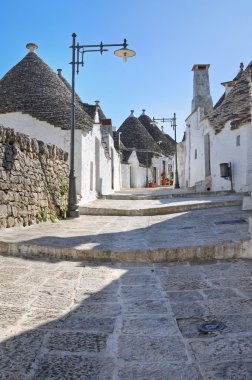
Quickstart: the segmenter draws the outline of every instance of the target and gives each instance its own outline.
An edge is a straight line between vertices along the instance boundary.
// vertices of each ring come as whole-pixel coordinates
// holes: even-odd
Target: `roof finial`
[[[142,115],[145,115],[145,111],[147,110],[143,109],[142,110]]]
[[[57,69],[58,75],[61,76],[62,76],[62,69]]]
[[[244,65],[242,61],[240,64],[240,70],[243,71],[244,67]]]
[[[100,101],[98,100],[95,101],[96,106],[99,106]]]
[[[34,52],[38,47],[35,43],[28,43],[26,46],[26,47],[30,52]]]
[[[135,117],[134,112],[134,110],[131,110],[130,118],[131,117]]]

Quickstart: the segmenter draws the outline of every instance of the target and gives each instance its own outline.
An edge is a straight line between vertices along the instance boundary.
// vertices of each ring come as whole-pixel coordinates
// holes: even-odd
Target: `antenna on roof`
[[[34,43],[28,43],[26,46],[26,47],[30,52],[34,52],[37,48],[38,50],[38,45],[37,45]]]

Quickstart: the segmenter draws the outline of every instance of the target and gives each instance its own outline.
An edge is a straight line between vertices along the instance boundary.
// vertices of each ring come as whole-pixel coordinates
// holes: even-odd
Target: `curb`
[[[79,208],[81,215],[92,215],[115,216],[148,216],[170,214],[196,210],[212,208],[220,207],[224,207],[241,206],[243,201],[239,199],[237,200],[217,201],[209,203],[201,203],[181,205],[171,206],[157,207],[142,209],[119,209],[95,207],[87,207],[89,206]]]
[[[225,259],[252,258],[252,252],[250,248],[251,240],[241,240],[243,241],[227,242],[203,246],[198,246],[167,248],[159,248],[151,250],[119,251],[103,250],[81,250],[68,248],[45,246],[33,245],[26,243],[16,243],[0,242],[0,254],[28,258],[53,258],[57,260],[91,261],[104,262],[125,262],[148,263],[162,263],[199,260]]]

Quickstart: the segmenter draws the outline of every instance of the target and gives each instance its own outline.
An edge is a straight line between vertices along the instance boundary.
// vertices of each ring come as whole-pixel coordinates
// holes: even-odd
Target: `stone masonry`
[[[25,226],[48,220],[54,221],[56,217],[65,215],[68,188],[67,183],[68,166],[67,159],[67,153],[53,145],[49,145],[30,137],[20,133],[15,133],[13,129],[5,128],[0,125],[0,227],[11,227],[19,225]]]

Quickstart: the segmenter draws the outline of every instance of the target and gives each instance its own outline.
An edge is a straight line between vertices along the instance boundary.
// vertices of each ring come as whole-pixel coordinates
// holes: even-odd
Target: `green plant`
[[[173,180],[174,178],[174,172],[172,170],[170,173],[170,180]]]
[[[164,180],[166,179],[166,173],[164,170],[161,174],[161,179]]]
[[[61,176],[60,181],[61,181],[59,190],[61,195],[62,196],[66,195],[68,192],[68,184],[64,178],[62,177]]]

